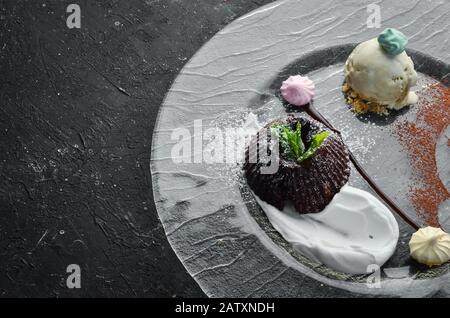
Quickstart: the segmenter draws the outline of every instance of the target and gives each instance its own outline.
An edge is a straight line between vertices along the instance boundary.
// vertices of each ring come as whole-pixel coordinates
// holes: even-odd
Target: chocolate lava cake
[[[282,210],[287,203],[292,203],[298,213],[318,213],[323,210],[348,180],[350,173],[348,149],[339,135],[328,129],[317,121],[303,117],[295,117],[291,115],[284,119],[275,120],[264,127],[251,140],[245,154],[244,173],[248,183],[253,192],[262,200]],[[261,168],[270,165],[271,147],[277,144],[271,140],[273,136],[277,136],[279,151],[278,171],[271,174],[265,174],[261,172]],[[265,149],[268,156],[267,160],[262,160],[258,149]]]

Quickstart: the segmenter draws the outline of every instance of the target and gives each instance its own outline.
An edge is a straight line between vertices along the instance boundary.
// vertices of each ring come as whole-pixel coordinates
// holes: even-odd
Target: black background
[[[236,18],[270,1],[228,0],[190,0],[26,1],[0,0],[0,272],[0,296],[5,297],[177,297],[199,297],[204,295],[192,278],[188,275],[168,244],[154,207],[149,166],[152,134],[158,110],[166,92],[182,67],[197,50],[220,29]],[[66,25],[66,7],[71,2],[81,6],[81,29],[68,29]],[[81,289],[67,289],[66,284],[66,267],[73,263],[81,266]]]

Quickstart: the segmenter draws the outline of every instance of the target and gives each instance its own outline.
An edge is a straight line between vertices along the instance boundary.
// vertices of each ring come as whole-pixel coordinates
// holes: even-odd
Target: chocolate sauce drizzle
[[[410,225],[416,230],[417,230],[421,227],[418,225],[408,216],[390,199],[386,193],[381,190],[357,160],[349,149],[349,156],[351,161],[357,170],[365,180],[384,202],[406,222]],[[327,127],[341,136],[341,132],[333,127],[329,121],[316,109],[309,103],[303,107],[306,113],[314,119],[320,122]]]

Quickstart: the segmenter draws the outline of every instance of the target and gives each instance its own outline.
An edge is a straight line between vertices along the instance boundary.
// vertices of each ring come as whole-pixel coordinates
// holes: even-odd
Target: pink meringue
[[[282,85],[280,89],[282,95],[284,99],[288,102],[293,105],[300,106],[308,104],[314,96],[314,92],[315,86],[312,80],[311,80],[306,76],[294,75],[296,76],[290,76],[287,80],[283,81]]]

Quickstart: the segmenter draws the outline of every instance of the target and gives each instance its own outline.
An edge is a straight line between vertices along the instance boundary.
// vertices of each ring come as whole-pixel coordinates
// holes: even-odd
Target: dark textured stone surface
[[[151,138],[157,112],[164,95],[181,68],[203,43],[233,19],[270,1],[216,0],[78,1],[82,12],[82,28],[69,30],[66,26],[66,6],[74,1],[21,1],[5,0],[0,5],[0,78],[1,96],[0,119],[0,296],[4,297],[157,296],[203,296],[202,291],[186,272],[169,246],[154,207],[149,169]],[[82,271],[82,289],[76,290],[65,287],[66,267],[72,263],[80,264]]]

